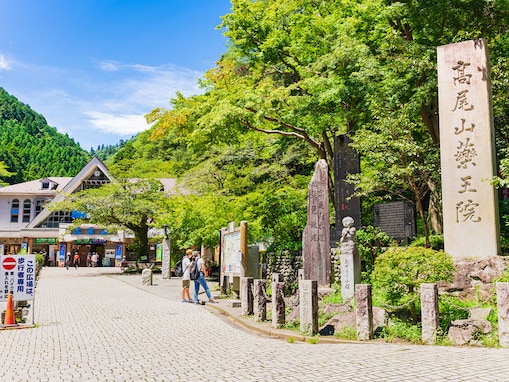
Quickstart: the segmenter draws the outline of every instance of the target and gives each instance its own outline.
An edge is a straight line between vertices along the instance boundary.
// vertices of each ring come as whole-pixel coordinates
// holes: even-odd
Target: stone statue
[[[340,241],[343,247],[343,243],[348,242],[354,242],[355,237],[356,229],[354,225],[354,220],[352,217],[348,216],[342,219],[342,223],[344,227],[342,231],[342,235]]]

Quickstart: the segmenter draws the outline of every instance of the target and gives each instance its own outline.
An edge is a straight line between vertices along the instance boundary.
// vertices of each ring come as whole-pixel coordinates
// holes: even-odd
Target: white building
[[[119,262],[125,253],[126,244],[132,242],[133,236],[121,230],[109,233],[105,228],[89,224],[69,229],[74,219],[82,215],[76,211],[51,211],[44,207],[45,203],[64,198],[66,194],[89,188],[96,188],[111,181],[112,177],[104,163],[95,157],[74,177],[50,177],[0,188],[0,254],[15,254],[24,251],[28,253],[46,253],[48,265],[63,264],[65,253],[69,252],[73,253],[77,251],[80,255],[82,265],[86,265],[86,257],[89,252],[96,252],[104,259],[103,264],[112,266]],[[174,179],[160,179],[166,191],[173,190],[176,184]]]

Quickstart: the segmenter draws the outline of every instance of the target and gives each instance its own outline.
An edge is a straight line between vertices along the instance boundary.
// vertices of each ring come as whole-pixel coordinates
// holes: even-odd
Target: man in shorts
[[[192,302],[190,295],[190,266],[191,262],[192,250],[188,249],[182,261],[182,268],[183,272],[182,279],[182,290],[181,294],[182,302]]]

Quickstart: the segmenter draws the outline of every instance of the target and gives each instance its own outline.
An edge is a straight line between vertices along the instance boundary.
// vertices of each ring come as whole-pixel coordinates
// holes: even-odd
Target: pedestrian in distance
[[[124,255],[121,261],[121,270],[124,270],[128,268],[128,263],[125,256]]]
[[[79,253],[77,252],[75,252],[73,260],[73,263],[76,270],[79,267],[80,257]]]
[[[71,259],[71,253],[69,252],[67,252],[65,258],[65,266],[68,271],[70,265]]]
[[[88,252],[86,260],[87,266],[87,267],[91,267],[91,260],[92,262],[91,257],[92,257],[91,252]]]
[[[43,255],[44,259],[44,266],[49,266],[49,256],[48,254],[44,249],[41,254]]]
[[[182,287],[181,296],[182,302],[192,302],[190,295],[190,269],[192,253],[193,251],[189,248],[182,260],[182,268],[183,272],[182,277]]]
[[[208,298],[208,303],[215,303],[214,299],[213,299],[206,280],[204,276],[205,274],[205,265],[203,260],[200,255],[200,252],[194,250],[193,254],[196,265],[200,271],[198,278],[194,280],[194,302],[197,304],[202,304],[199,300],[199,290],[200,286],[202,286]]]
[[[92,262],[92,267],[96,267],[97,266],[98,258],[98,254],[95,252],[94,251],[91,258]]]

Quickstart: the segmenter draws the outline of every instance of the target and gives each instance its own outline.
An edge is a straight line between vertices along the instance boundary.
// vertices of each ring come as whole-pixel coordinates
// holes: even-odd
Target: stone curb
[[[205,304],[205,307],[212,311],[219,314],[225,318],[227,318],[235,324],[253,332],[274,338],[288,341],[291,339],[301,342],[319,341],[315,344],[365,344],[370,342],[348,340],[344,340],[332,338],[310,336],[306,336],[296,332],[295,333],[286,331],[281,329],[269,328],[265,328],[261,326],[251,324],[248,320],[236,315],[232,315],[229,311],[222,308],[216,304]]]

